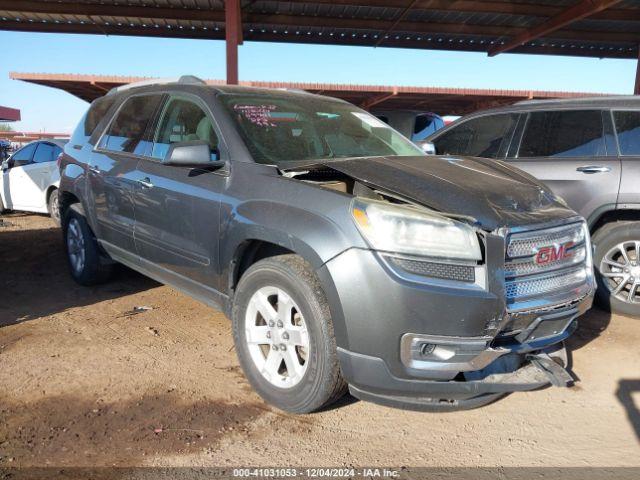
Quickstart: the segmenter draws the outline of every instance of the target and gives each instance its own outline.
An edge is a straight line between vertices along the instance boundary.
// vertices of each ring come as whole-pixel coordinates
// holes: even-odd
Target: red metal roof
[[[525,99],[539,99],[570,98],[603,95],[599,93],[522,90],[506,90],[404,86],[361,85],[316,83],[251,81],[241,81],[240,85],[270,88],[298,89],[343,99],[365,108],[390,109],[416,109],[435,112],[444,115],[461,115],[484,108],[506,105]],[[125,84],[150,79],[146,77],[37,73],[26,73],[10,72],[10,78],[60,89],[87,101],[91,101],[103,95],[112,88]],[[211,85],[225,84],[223,80],[206,80]]]
[[[0,121],[5,122],[9,121],[13,122],[14,121],[18,121],[21,119],[20,110],[12,108],[0,106]]]

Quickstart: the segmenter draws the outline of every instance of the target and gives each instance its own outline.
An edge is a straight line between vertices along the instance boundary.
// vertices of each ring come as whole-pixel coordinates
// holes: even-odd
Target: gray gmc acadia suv
[[[343,101],[304,93],[236,87],[210,87],[192,76],[174,82],[121,87],[94,102],[74,133],[61,160],[60,210],[71,274],[83,286],[106,280],[114,262],[122,263],[224,311],[232,320],[235,348],[246,377],[264,399],[282,409],[298,413],[314,411],[338,399],[348,388],[354,396],[383,404],[416,409],[448,409],[478,407],[510,392],[571,383],[563,341],[576,329],[576,318],[591,306],[594,285],[589,234],[585,222],[536,180],[506,164],[482,159],[425,156],[420,149],[374,116]]]
[[[524,101],[512,106],[478,112],[460,119],[448,127],[436,133],[425,141],[433,143],[437,154],[476,156],[501,160],[521,169],[541,180],[588,221],[594,244],[594,265],[599,286],[596,297],[600,305],[606,309],[640,318],[640,97],[622,96],[560,100]]]

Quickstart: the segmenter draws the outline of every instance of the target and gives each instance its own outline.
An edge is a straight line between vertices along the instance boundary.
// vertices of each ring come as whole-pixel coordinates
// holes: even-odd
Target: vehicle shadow
[[[598,338],[607,328],[611,321],[611,313],[594,306],[590,311],[578,318],[578,328],[574,334],[567,340],[567,346],[569,350],[574,351],[584,347],[592,341]]]
[[[618,388],[616,392],[616,396],[626,411],[629,420],[639,442],[640,442],[640,407],[634,400],[633,396],[635,393],[640,403],[640,379],[622,379],[619,383]]]
[[[103,285],[92,287],[83,287],[76,284],[70,276],[64,251],[61,232],[49,218],[32,215],[12,215],[2,216],[3,224],[0,229],[0,328],[6,326],[47,316],[78,306],[92,305],[102,301],[127,295],[154,288],[159,284],[124,267],[116,269],[113,280]]]

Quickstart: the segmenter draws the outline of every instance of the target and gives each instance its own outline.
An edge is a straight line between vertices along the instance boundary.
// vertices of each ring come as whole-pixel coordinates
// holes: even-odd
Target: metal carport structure
[[[599,95],[603,94],[574,92],[519,90],[473,89],[430,87],[366,85],[288,82],[242,81],[241,85],[270,88],[296,89],[343,99],[367,109],[380,108],[389,110],[416,109],[430,110],[443,115],[463,115],[481,109],[506,105],[527,99],[543,99],[570,98]],[[129,77],[119,76],[10,72],[10,78],[34,84],[60,89],[89,102],[103,95],[111,89],[125,84],[150,79],[145,77]],[[207,80],[208,84],[216,85],[223,84],[224,80]]]
[[[636,0],[397,0],[288,0],[126,0],[126,4],[119,0],[0,0],[0,29],[21,31],[211,39],[225,39],[227,44],[227,83],[238,83],[238,46],[244,41],[260,41],[468,51],[483,52],[494,55],[506,52],[551,55],[569,55],[590,57],[640,59],[640,1]],[[640,94],[640,67],[637,71],[634,91]]]

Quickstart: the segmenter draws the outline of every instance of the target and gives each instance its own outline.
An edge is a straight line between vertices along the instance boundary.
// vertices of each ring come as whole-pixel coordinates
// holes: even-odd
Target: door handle
[[[89,166],[89,171],[94,174],[100,174],[101,172],[101,170],[96,166]]]
[[[589,174],[602,173],[608,172],[612,169],[611,168],[606,166],[588,165],[590,166],[586,166],[578,167],[576,170],[583,173]]]
[[[145,177],[145,178],[137,180],[137,181],[142,187],[147,188],[153,188],[154,185],[148,177]]]

